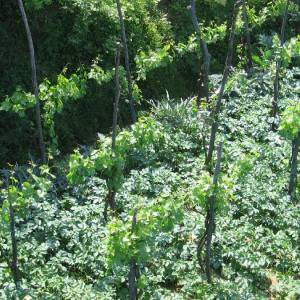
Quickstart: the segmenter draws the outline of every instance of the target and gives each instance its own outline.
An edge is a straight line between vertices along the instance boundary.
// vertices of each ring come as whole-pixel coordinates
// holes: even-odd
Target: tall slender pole
[[[300,133],[298,133],[298,134],[293,141],[292,146],[292,151],[291,166],[290,179],[289,184],[288,193],[290,196],[292,201],[294,201],[296,196],[295,194],[296,190],[297,182],[298,162],[298,156],[300,145]]]
[[[13,276],[14,282],[17,290],[19,289],[20,283],[19,271],[18,264],[18,253],[16,236],[15,227],[15,221],[14,210],[10,196],[8,196],[9,202],[10,223],[10,230],[12,245],[12,260],[11,269]]]
[[[274,120],[271,127],[273,131],[275,131],[277,127],[275,120],[278,113],[278,103],[279,99],[280,83],[279,84],[280,71],[282,63],[282,59],[279,57],[276,61],[276,70],[274,82],[274,92],[272,104],[272,109],[271,116],[272,116]],[[284,44],[285,40],[285,34],[287,22],[289,6],[290,4],[290,0],[287,0],[285,8],[284,16],[283,17],[281,29],[280,40],[281,48]]]
[[[119,43],[118,42],[117,46],[115,58],[115,95],[114,104],[113,115],[112,136],[112,155],[116,154],[115,153],[116,143],[117,132],[118,110],[120,95],[120,78],[119,74],[120,58],[121,46],[123,46]],[[107,221],[108,217],[108,207],[110,207],[114,212],[115,208],[115,202],[116,192],[114,188],[110,187],[109,183],[112,178],[107,178],[106,180],[109,191],[105,199],[105,204],[103,216],[104,216],[104,220]]]
[[[204,90],[207,104],[208,102],[209,104],[209,82],[210,64],[211,56],[208,50],[207,43],[203,40],[199,24],[196,13],[196,5],[195,0],[192,0],[190,7],[193,25],[198,37],[202,51],[203,55],[203,68],[202,73],[203,71],[204,85]],[[198,99],[198,105],[200,105],[200,99]]]
[[[8,259],[8,262],[10,266],[12,274],[16,289],[18,290],[20,287],[20,274],[18,266],[18,252],[16,235],[14,210],[12,201],[11,196],[9,192],[9,171],[4,177],[5,186],[6,186],[8,193],[9,212],[10,228],[11,241],[12,249],[12,260],[11,264],[10,264]]]
[[[121,46],[123,46],[119,43],[118,42],[117,47],[115,61],[115,93],[114,108],[113,115],[112,134],[112,150],[114,153],[115,149],[116,143],[117,130],[117,126],[119,109],[120,89],[119,69],[120,63],[120,58]]]
[[[232,20],[232,25],[231,25],[229,41],[227,56],[220,89],[219,92],[215,109],[211,114],[213,122],[212,124],[210,136],[209,147],[205,164],[209,169],[210,166],[215,146],[216,135],[218,130],[219,122],[219,116],[221,109],[222,100],[224,95],[225,87],[228,80],[232,63],[234,47],[235,36],[236,22],[239,9],[241,3],[240,1],[236,1],[234,6],[234,10]]]
[[[137,262],[135,257],[134,256],[131,260],[130,270],[128,275],[128,279],[129,299],[132,300],[137,300],[138,298],[138,289],[137,285],[138,273],[138,267]],[[136,208],[133,215],[132,224],[132,233],[133,231],[134,233],[137,222],[137,210]]]
[[[214,190],[213,195],[209,197],[208,201],[209,207],[207,212],[206,225],[206,230],[207,234],[206,239],[206,253],[205,257],[206,273],[208,282],[212,282],[211,265],[211,261],[212,255],[211,250],[211,246],[213,234],[215,230],[216,198],[216,190]],[[218,184],[218,181],[221,169],[221,163],[222,157],[223,145],[221,142],[218,147],[217,156],[217,160],[214,172],[213,181],[213,188],[216,189]]]
[[[126,75],[128,84],[128,92],[130,108],[132,122],[135,123],[137,120],[137,116],[134,103],[133,92],[133,85],[130,67],[129,53],[128,49],[128,45],[126,31],[124,20],[121,3],[120,0],[116,0],[117,7],[119,18],[122,36],[122,40],[124,52],[125,60]]]
[[[248,62],[247,63],[247,70],[249,71],[251,70],[253,66],[252,55],[251,38],[250,34],[249,21],[247,9],[247,1],[245,0],[243,0],[243,17],[245,25],[245,29],[246,47],[247,48],[246,50]]]
[[[46,155],[45,144],[43,135],[43,131],[41,117],[41,109],[39,96],[39,92],[37,80],[36,63],[34,45],[33,43],[31,31],[29,26],[27,17],[22,0],[18,0],[18,3],[19,7],[22,17],[23,22],[25,27],[28,43],[29,48],[31,65],[32,73],[32,82],[36,103],[36,107],[35,105],[36,113],[36,124],[38,132],[39,147],[42,163],[46,163]]]

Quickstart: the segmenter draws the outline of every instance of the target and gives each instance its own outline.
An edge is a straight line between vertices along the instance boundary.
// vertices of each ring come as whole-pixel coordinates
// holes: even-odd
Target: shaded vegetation
[[[77,0],[24,0],[36,48],[42,125],[46,143],[47,163],[41,163],[34,119],[37,98],[33,96],[26,37],[16,3],[0,2],[5,11],[0,31],[0,65],[3,72],[0,76],[0,158],[1,162],[0,203],[0,299],[7,299],[300,299],[300,211],[298,171],[298,159],[300,140],[300,75],[299,5],[297,1],[273,1],[249,0],[245,2],[218,0],[214,1],[122,0],[122,6],[132,75],[128,73],[120,41],[124,42],[115,1]],[[211,56],[209,77],[204,71],[203,41],[207,44]],[[131,96],[138,113],[138,120],[133,122],[129,102]],[[281,27],[285,34],[285,41],[273,30]],[[274,90],[276,90],[276,115],[272,110],[274,106]],[[210,145],[211,133],[215,127],[214,138]],[[249,23],[245,24],[245,12]]]

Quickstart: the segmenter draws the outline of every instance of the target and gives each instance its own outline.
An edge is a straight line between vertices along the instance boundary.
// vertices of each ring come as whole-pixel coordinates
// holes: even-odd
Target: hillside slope
[[[23,183],[9,192],[17,194],[18,208],[16,212],[19,261],[22,278],[22,299],[26,294],[35,299],[128,299],[127,279],[130,265],[134,259],[139,269],[138,283],[140,299],[271,299],[298,299],[300,295],[300,205],[292,203],[287,195],[291,144],[278,133],[270,130],[271,121],[269,117],[272,98],[272,81],[269,73],[258,73],[249,78],[243,73],[239,72],[233,75],[226,92],[218,140],[225,141],[215,235],[213,240],[214,272],[214,284],[209,285],[204,274],[197,261],[197,242],[204,232],[205,204],[211,178],[204,168],[203,136],[208,139],[209,128],[208,113],[203,109],[198,110],[192,98],[177,104],[169,100],[153,106],[152,112],[140,117],[139,122],[130,129],[121,131],[117,139],[117,157],[111,158],[109,153],[110,137],[101,137],[96,147],[76,152],[65,162],[59,163],[50,170],[33,167],[29,170],[19,171],[17,176]],[[7,262],[10,258],[10,239],[9,224],[3,216],[0,233],[0,299],[12,299],[16,293]],[[300,99],[299,69],[286,71],[282,84],[280,110]],[[103,218],[104,200],[108,192],[107,185],[113,185],[118,191],[116,197],[116,215],[110,212],[107,224]],[[8,201],[4,200],[1,212],[4,217],[8,212]],[[219,76],[211,76],[217,90]],[[7,191],[1,190],[1,198],[7,199]],[[132,218],[136,214],[136,223],[132,230]]]

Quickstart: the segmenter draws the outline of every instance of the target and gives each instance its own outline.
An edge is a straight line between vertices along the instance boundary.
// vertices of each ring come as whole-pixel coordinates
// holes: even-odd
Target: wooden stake
[[[130,67],[129,53],[128,48],[127,38],[125,25],[124,20],[121,3],[120,0],[116,0],[117,7],[119,18],[121,28],[122,38],[123,47],[124,51],[125,61],[126,74],[128,85],[128,92],[131,116],[132,123],[135,123],[137,120],[137,116],[134,103],[133,92],[133,85]]]
[[[193,25],[195,30],[197,34],[198,40],[199,40],[203,55],[203,63],[202,70],[204,89],[204,93],[206,98],[206,102],[209,103],[210,102],[209,97],[209,81],[210,65],[211,55],[210,55],[208,50],[207,43],[203,40],[199,24],[196,13],[196,5],[195,0],[192,0],[190,7]],[[198,100],[198,106],[200,106],[200,94],[202,93],[199,93]]]
[[[209,170],[214,150],[217,131],[218,131],[219,121],[219,116],[221,109],[222,100],[224,95],[225,87],[228,80],[232,63],[233,54],[235,37],[236,22],[239,9],[241,4],[240,0],[235,2],[232,23],[230,31],[230,35],[227,56],[221,84],[215,109],[211,114],[212,119],[213,123],[212,124],[210,137],[209,146],[207,157],[205,163],[205,164]]]
[[[211,246],[213,234],[215,232],[215,228],[216,200],[217,202],[216,195],[216,191],[218,183],[218,181],[221,169],[221,163],[222,157],[223,145],[221,142],[218,147],[217,156],[217,160],[214,173],[213,180],[213,188],[215,189],[212,196],[208,198],[209,204],[209,208],[207,213],[206,222],[206,241],[205,239],[206,251],[205,259],[206,273],[208,282],[212,282],[211,261],[212,259]]]
[[[278,112],[278,105],[279,97],[280,85],[279,81],[281,65],[282,65],[282,59],[280,58],[276,60],[276,70],[274,82],[274,94],[272,104],[272,109],[271,116],[273,119],[272,126],[271,124],[271,129],[275,132],[277,128],[276,119]],[[285,34],[287,22],[288,13],[290,2],[290,0],[287,0],[281,28],[280,40],[281,48],[284,44],[285,40]]]
[[[138,268],[137,263],[135,258],[133,258],[131,262],[130,269],[128,276],[128,281],[129,295],[129,299],[132,300],[137,300],[138,298],[137,280],[138,278]],[[137,223],[137,210],[135,210],[133,215],[132,224],[132,233],[135,229],[135,227]]]
[[[45,144],[43,135],[43,131],[41,117],[41,109],[39,96],[39,92],[37,80],[36,64],[35,53],[32,37],[31,31],[29,26],[27,17],[22,0],[18,0],[18,3],[19,7],[22,17],[23,22],[25,27],[28,43],[30,55],[30,59],[32,72],[32,82],[36,103],[35,109],[36,111],[36,124],[38,132],[39,148],[40,150],[41,160],[44,165],[46,162],[46,155]]]
[[[298,168],[298,157],[300,145],[300,133],[298,133],[297,137],[293,140],[292,149],[291,167],[290,178],[289,184],[288,193],[291,197],[291,200],[294,201],[296,197],[297,176]]]
[[[250,34],[249,21],[247,9],[247,5],[246,0],[243,0],[243,17],[245,25],[245,32],[246,44],[247,60],[248,58],[247,68],[248,74],[250,71],[253,67],[252,55],[251,38]]]

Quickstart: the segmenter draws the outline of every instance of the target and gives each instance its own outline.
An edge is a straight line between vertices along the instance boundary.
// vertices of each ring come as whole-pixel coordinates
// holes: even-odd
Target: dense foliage
[[[120,34],[117,11],[113,0],[98,1],[92,0],[81,1],[77,0],[42,1],[26,0],[25,4],[36,50],[39,83],[50,82],[55,85],[61,73],[68,78],[79,69],[83,72],[89,72],[92,68],[98,72],[97,78],[87,80],[88,91],[80,97],[80,101],[64,103],[64,108],[53,116],[53,120],[61,151],[68,152],[80,145],[95,142],[96,132],[107,133],[111,123],[110,118],[112,110],[111,102],[114,84],[110,75],[114,64],[115,43]],[[148,107],[147,100],[160,98],[165,95],[167,89],[171,98],[185,98],[197,90],[197,82],[200,65],[200,48],[196,41],[188,7],[190,0],[162,1],[154,0],[132,1],[122,0],[128,35],[131,63],[136,84],[136,97],[145,99],[139,102],[142,108]],[[16,1],[9,2],[1,0],[1,7],[5,13],[1,19],[0,37],[1,41],[0,52],[0,93],[1,103],[8,97],[17,100],[18,94],[31,92],[30,68],[26,37]],[[34,135],[33,114],[31,109],[25,111],[26,118],[19,118],[12,109],[9,113],[0,111],[0,140],[1,146],[0,165],[4,166],[7,162],[25,162],[29,154],[35,157],[36,141],[31,137]],[[197,0],[197,12],[200,20],[204,25],[203,30],[212,55],[212,73],[222,71],[227,49],[228,26],[234,0],[222,1],[211,1]],[[249,15],[254,51],[261,56],[260,48],[270,46],[270,36],[279,31],[281,19],[284,9],[284,0],[271,0],[265,1],[249,0]],[[297,13],[291,13],[287,30],[287,38],[294,37],[299,33],[299,17]],[[236,64],[245,65],[245,47],[238,45]],[[128,106],[125,101],[121,101],[121,117],[125,125],[128,121]],[[237,33],[239,42],[244,40],[243,23],[240,19]],[[126,92],[121,98],[126,99]]]
[[[134,264],[137,268],[136,278],[139,299],[300,299],[300,187],[296,180],[295,200],[289,194],[288,188],[294,153],[300,131],[300,72],[299,7],[296,1],[290,1],[286,39],[282,45],[278,33],[287,0],[250,0],[248,13],[251,35],[254,67],[246,73],[245,21],[240,13],[237,20],[234,65],[230,69],[230,75],[222,99],[216,144],[222,144],[221,168],[217,184],[210,166],[205,165],[213,110],[220,90],[229,34],[233,0],[196,1],[202,36],[208,45],[211,56],[210,103],[197,101],[202,53],[191,19],[188,0],[122,0],[133,76],[133,96],[139,111],[139,120],[130,126],[128,98],[129,85],[123,60],[119,69],[121,96],[116,144],[112,148],[111,126],[115,83],[115,47],[120,35],[118,14],[113,0],[24,0],[36,46],[39,78],[39,98],[43,109],[41,115],[47,150],[48,165],[39,163],[33,112],[37,103],[32,91],[26,39],[16,3],[0,1],[7,14],[0,29],[0,65],[3,72],[0,76],[0,158],[2,166],[0,188],[0,299],[129,299],[130,273]],[[199,242],[205,234],[210,201],[213,196],[216,222],[211,245],[213,282],[209,282],[199,257]],[[277,114],[274,118],[271,113],[274,100],[274,78],[280,73],[280,95]],[[108,218],[105,213],[112,191],[115,196],[115,207],[108,208]],[[219,163],[214,152],[213,164]],[[18,269],[14,267],[16,253]]]
[[[12,186],[7,192],[3,191],[3,198],[12,197],[16,207],[20,263],[23,276],[22,293],[37,299],[99,299],[126,298],[126,279],[131,256],[136,256],[140,269],[139,286],[142,298],[149,299],[174,297],[178,299],[205,299],[228,298],[266,299],[272,295],[279,298],[297,299],[300,294],[299,287],[300,258],[299,253],[299,204],[291,205],[286,193],[290,142],[270,130],[268,117],[270,92],[272,88],[272,81],[268,73],[260,73],[248,80],[245,73],[237,72],[227,92],[227,100],[222,118],[222,133],[219,138],[225,140],[225,159],[219,195],[220,205],[217,221],[217,230],[213,248],[216,254],[214,264],[221,274],[213,286],[208,285],[199,268],[196,257],[196,240],[203,230],[205,194],[209,192],[211,180],[203,168],[204,158],[201,143],[205,114],[197,109],[193,100],[188,100],[178,104],[163,102],[146,115],[129,131],[119,133],[117,143],[119,159],[110,160],[107,145],[110,139],[101,137],[96,148],[75,153],[67,161],[48,169],[41,169],[35,166],[19,172],[16,181],[23,184]],[[4,200],[2,208],[1,252],[2,256],[1,268],[2,298],[10,298],[14,290],[10,272],[5,261],[9,259],[10,247],[7,200]],[[118,174],[120,167],[125,177],[114,176],[123,183],[118,182],[117,206],[120,217],[111,219],[107,225],[103,219],[103,200],[107,192],[106,178],[112,170]],[[291,99],[299,97],[299,68],[286,72],[283,108],[289,105]],[[132,213],[137,210],[137,226],[134,232],[130,232]]]

